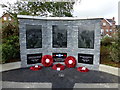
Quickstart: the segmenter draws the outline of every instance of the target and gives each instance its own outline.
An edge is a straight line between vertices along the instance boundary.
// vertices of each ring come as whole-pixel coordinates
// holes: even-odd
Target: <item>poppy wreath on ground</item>
[[[68,56],[65,60],[65,64],[68,68],[72,68],[76,66],[76,61],[75,57],[71,56]]]
[[[64,70],[65,68],[65,66],[59,63],[54,65],[53,65],[52,69],[60,71],[60,70]]]
[[[53,64],[53,59],[51,55],[44,55],[41,60],[41,62],[45,67],[49,67],[50,66]]]
[[[84,67],[79,67],[78,66],[77,71],[82,72],[88,72],[90,70],[88,68]]]
[[[34,71],[41,70],[42,68],[42,66],[38,65],[36,65],[29,68]]]

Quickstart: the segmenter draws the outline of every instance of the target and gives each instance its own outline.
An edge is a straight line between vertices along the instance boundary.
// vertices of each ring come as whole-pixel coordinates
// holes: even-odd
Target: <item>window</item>
[[[42,48],[42,26],[41,25],[37,26],[39,25],[27,25],[26,28],[26,45],[27,49],[29,49],[34,48],[32,49],[37,48]]]
[[[53,42],[52,40],[53,46],[53,48],[67,48],[67,27],[64,25],[53,25],[52,28],[52,36],[53,34],[52,38]]]
[[[7,17],[3,17],[4,21],[8,20],[7,19]]]
[[[106,23],[104,21],[103,26],[106,26]]]
[[[101,28],[101,34],[105,33],[104,32],[103,28],[102,30]]]
[[[11,17],[8,17],[8,20],[11,21],[12,20]]]
[[[94,30],[91,30],[87,28],[83,27],[78,27],[78,48],[89,48],[93,49],[94,47]]]
[[[110,32],[112,32],[112,29],[110,29]]]
[[[106,31],[107,32],[109,32],[107,28]]]

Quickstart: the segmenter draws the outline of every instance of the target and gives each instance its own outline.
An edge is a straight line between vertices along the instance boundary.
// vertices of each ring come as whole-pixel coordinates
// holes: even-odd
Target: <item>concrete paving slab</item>
[[[91,83],[87,84],[75,83],[74,88],[118,88],[118,83],[97,83],[93,84]]]
[[[16,69],[21,67],[20,64],[21,66],[21,62],[12,62],[14,63],[1,64],[2,68],[0,68],[0,72],[9,70]]]
[[[17,82],[12,82],[4,81],[3,83],[2,81],[2,86],[3,84],[2,88],[50,88],[52,90],[52,83],[38,83],[28,82],[30,83],[24,82],[25,83]],[[86,83],[82,84],[83,83],[75,83],[74,88],[73,86],[73,90],[74,90],[78,88],[119,88],[118,83],[94,83],[96,84],[88,83],[90,84]]]
[[[9,82],[3,81],[2,84],[2,88],[51,88],[52,87],[52,83],[34,83],[28,82],[30,83],[22,82]]]
[[[120,76],[118,72],[119,68],[106,65],[100,64],[99,69],[99,71],[101,71],[115,75]]]

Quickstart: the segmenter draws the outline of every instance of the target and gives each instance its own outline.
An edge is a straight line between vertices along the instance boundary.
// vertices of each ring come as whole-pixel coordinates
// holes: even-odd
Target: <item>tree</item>
[[[0,61],[0,63],[10,62],[9,61],[10,59],[14,59],[19,58],[20,52],[19,40],[19,36],[18,29],[19,31],[18,27],[18,23],[17,22],[11,23],[12,22],[7,22],[3,24],[2,27],[2,45],[1,43],[2,47],[2,61]]]
[[[53,16],[62,17],[72,17],[72,14],[74,2],[39,2],[36,0],[35,2],[21,1],[19,1],[13,4],[13,5],[10,4],[6,5],[2,5],[6,7],[7,7],[7,12],[8,12],[15,15],[15,16],[19,14],[20,15],[26,15],[41,16],[50,16],[55,17]]]

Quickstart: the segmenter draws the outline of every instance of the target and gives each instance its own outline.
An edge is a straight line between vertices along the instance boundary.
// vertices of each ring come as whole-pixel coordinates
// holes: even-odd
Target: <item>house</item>
[[[116,27],[115,22],[116,24],[114,16],[112,19],[107,19],[103,18],[101,21],[101,36],[105,36],[106,35],[112,37],[116,32]]]
[[[12,22],[10,23],[14,22],[13,16],[11,14],[7,13],[3,13],[3,14],[0,18],[1,23],[4,24],[6,22]]]
[[[8,13],[3,13],[3,14],[0,18],[0,38],[2,38],[2,27],[6,24],[4,23],[9,23],[7,22],[12,23],[15,21],[12,15]],[[0,41],[0,45],[2,43],[1,39]]]

